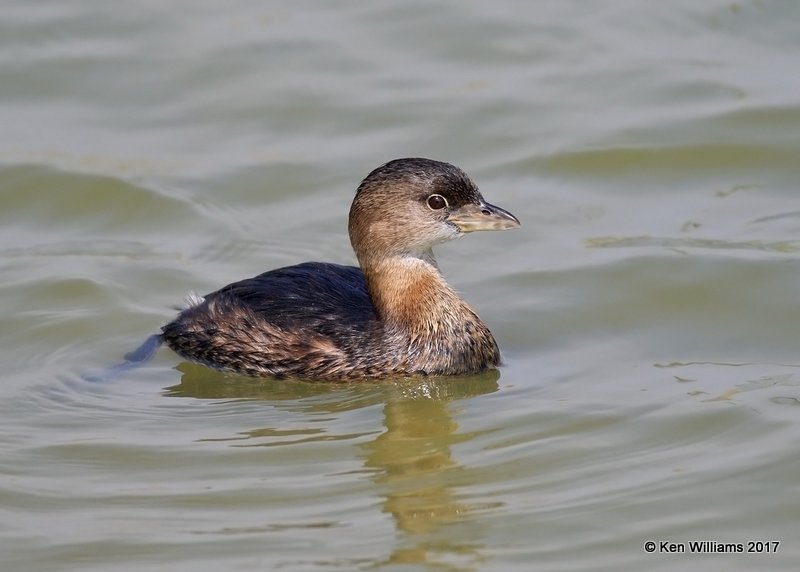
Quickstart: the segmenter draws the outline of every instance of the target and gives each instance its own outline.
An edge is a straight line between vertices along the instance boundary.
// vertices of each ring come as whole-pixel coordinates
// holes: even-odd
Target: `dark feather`
[[[309,262],[274,270],[228,285],[204,298],[210,303],[223,300],[227,303],[246,306],[254,313],[270,321],[275,327],[288,331],[299,329],[335,336],[344,326],[363,332],[377,319],[374,308],[369,296],[363,273],[359,268],[328,263]]]

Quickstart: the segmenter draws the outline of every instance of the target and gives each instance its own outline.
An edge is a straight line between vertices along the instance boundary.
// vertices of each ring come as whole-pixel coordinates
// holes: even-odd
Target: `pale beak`
[[[448,216],[447,220],[455,225],[463,232],[498,230],[509,230],[520,226],[520,221],[513,215],[509,212],[499,207],[486,203],[479,204],[471,203],[463,206],[454,211]]]

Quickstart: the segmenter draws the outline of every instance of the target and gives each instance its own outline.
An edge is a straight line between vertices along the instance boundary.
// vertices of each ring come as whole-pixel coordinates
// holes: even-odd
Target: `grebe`
[[[393,160],[372,171],[359,185],[349,213],[349,237],[361,268],[316,262],[308,262],[271,271],[234,283],[194,301],[155,336],[183,357],[225,371],[257,376],[289,377],[316,380],[349,380],[397,376],[469,374],[499,365],[500,351],[489,329],[442,277],[431,247],[473,231],[514,229],[521,223],[507,211],[486,202],[472,181],[462,170],[450,164],[418,157]]]

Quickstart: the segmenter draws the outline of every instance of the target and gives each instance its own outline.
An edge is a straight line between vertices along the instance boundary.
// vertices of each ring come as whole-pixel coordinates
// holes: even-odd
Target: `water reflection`
[[[447,562],[457,568],[466,562],[481,561],[480,549],[484,546],[480,527],[465,527],[456,535],[446,533],[447,525],[469,520],[471,505],[460,499],[456,487],[463,484],[463,470],[453,455],[452,445],[471,440],[475,435],[461,432],[453,416],[453,399],[496,391],[499,372],[489,372],[478,379],[442,380],[420,384],[415,391],[405,392],[401,398],[388,399],[384,407],[385,432],[362,446],[365,453],[365,466],[374,470],[374,481],[381,489],[384,497],[383,510],[392,515],[401,535],[395,548],[387,560],[386,564]],[[458,396],[451,391],[456,388],[466,389],[469,393]]]
[[[588,238],[584,240],[587,247],[596,248],[658,247],[671,248],[676,250],[696,248],[701,249],[734,250],[752,250],[782,253],[796,253],[800,248],[796,240],[764,241],[760,240],[736,241],[721,239],[653,236],[599,236]],[[689,225],[696,225],[700,223],[691,222],[683,224],[685,229]]]
[[[394,549],[381,564],[418,563],[435,563],[446,569],[456,569],[482,561],[483,527],[470,519],[475,506],[464,500],[457,489],[470,484],[467,473],[453,454],[452,446],[471,440],[476,434],[461,432],[453,414],[457,411],[454,401],[498,391],[499,371],[489,371],[477,376],[412,379],[387,382],[349,384],[326,384],[281,380],[263,380],[225,375],[201,366],[185,363],[178,366],[183,375],[180,384],[165,389],[167,395],[205,399],[235,399],[266,400],[283,409],[307,414],[340,413],[383,403],[383,424],[386,430],[361,445],[363,464],[383,500],[381,509],[393,517],[398,534]],[[262,428],[249,430],[229,439],[238,442],[259,438],[258,446],[288,445],[311,440],[336,440],[367,436],[371,433],[334,435],[322,431],[316,422],[312,428]],[[457,534],[450,529],[458,525]]]

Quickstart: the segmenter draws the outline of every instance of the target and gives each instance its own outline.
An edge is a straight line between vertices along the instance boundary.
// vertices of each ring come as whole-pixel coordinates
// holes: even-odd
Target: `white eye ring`
[[[440,210],[445,208],[449,206],[448,202],[442,195],[438,194],[432,194],[427,198],[426,203],[428,207],[432,210]]]

